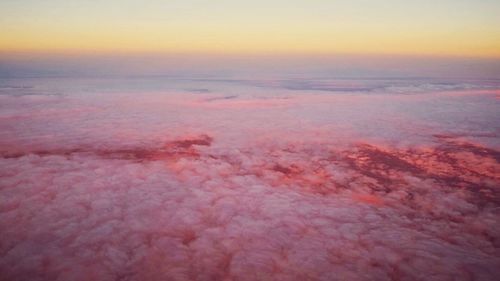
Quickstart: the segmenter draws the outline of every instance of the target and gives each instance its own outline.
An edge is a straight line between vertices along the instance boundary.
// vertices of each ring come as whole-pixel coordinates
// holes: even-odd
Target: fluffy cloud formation
[[[411,95],[353,93],[342,95],[311,94],[306,91],[279,89],[272,94],[242,86],[230,86],[219,91],[211,88],[204,92],[96,93],[2,95],[0,155],[0,280],[422,280],[493,280],[500,272],[499,176],[498,127],[491,118],[498,109],[495,91],[424,92]]]

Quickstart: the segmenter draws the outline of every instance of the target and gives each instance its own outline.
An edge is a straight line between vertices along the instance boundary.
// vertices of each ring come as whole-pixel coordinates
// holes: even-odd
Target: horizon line
[[[19,55],[38,56],[101,56],[114,57],[131,56],[129,57],[170,56],[221,57],[268,57],[301,58],[322,58],[329,57],[333,58],[346,57],[366,57],[375,58],[379,57],[418,58],[449,59],[467,59],[490,60],[500,60],[500,53],[496,54],[488,54],[448,53],[436,52],[438,53],[423,52],[419,53],[415,52],[350,52],[334,51],[330,52],[308,51],[249,51],[219,50],[200,51],[188,50],[143,50],[133,49],[129,50],[116,48],[116,49],[0,49],[0,57],[5,56]]]

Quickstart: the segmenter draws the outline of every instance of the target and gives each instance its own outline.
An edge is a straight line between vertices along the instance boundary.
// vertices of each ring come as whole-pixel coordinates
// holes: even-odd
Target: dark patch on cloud
[[[229,100],[238,98],[238,96],[234,95],[229,95],[231,96],[217,97],[205,99],[206,102],[209,102],[221,100]]]
[[[211,91],[209,89],[205,88],[195,88],[191,89],[185,89],[188,91],[194,93],[210,93]]]
[[[30,155],[36,155],[41,157],[50,156],[61,156],[68,157],[76,155],[89,155],[96,156],[108,159],[117,159],[139,161],[151,161],[171,158],[174,157],[188,157],[199,156],[195,146],[211,146],[213,139],[207,135],[201,135],[196,137],[190,137],[165,143],[162,147],[156,148],[137,148],[115,149],[103,149],[81,148],[65,149],[41,150],[14,152],[6,151],[0,152],[1,157],[7,159],[14,158],[18,158]]]

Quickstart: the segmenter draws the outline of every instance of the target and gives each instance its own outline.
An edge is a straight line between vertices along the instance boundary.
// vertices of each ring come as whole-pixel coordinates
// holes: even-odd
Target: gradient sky
[[[500,0],[426,0],[412,1],[390,0],[379,1],[367,0],[266,0],[243,1],[239,0],[181,0],[163,1],[111,0],[107,1],[89,0],[1,0],[0,5],[0,51],[93,51],[111,52],[230,53],[320,53],[440,55],[483,57],[500,57]]]

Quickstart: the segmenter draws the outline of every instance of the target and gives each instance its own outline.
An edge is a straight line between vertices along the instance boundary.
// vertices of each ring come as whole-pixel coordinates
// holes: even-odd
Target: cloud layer
[[[500,220],[498,128],[495,119],[498,109],[498,91],[494,89],[428,89],[423,86],[409,95],[386,91],[382,93],[350,90],[343,94],[311,93],[308,89],[266,88],[222,82],[196,84],[191,81],[178,86],[185,89],[208,89],[203,91],[176,90],[143,92],[97,91],[79,92],[68,86],[57,93],[50,84],[10,85],[0,96],[0,236],[0,280],[493,280],[500,272]]]

